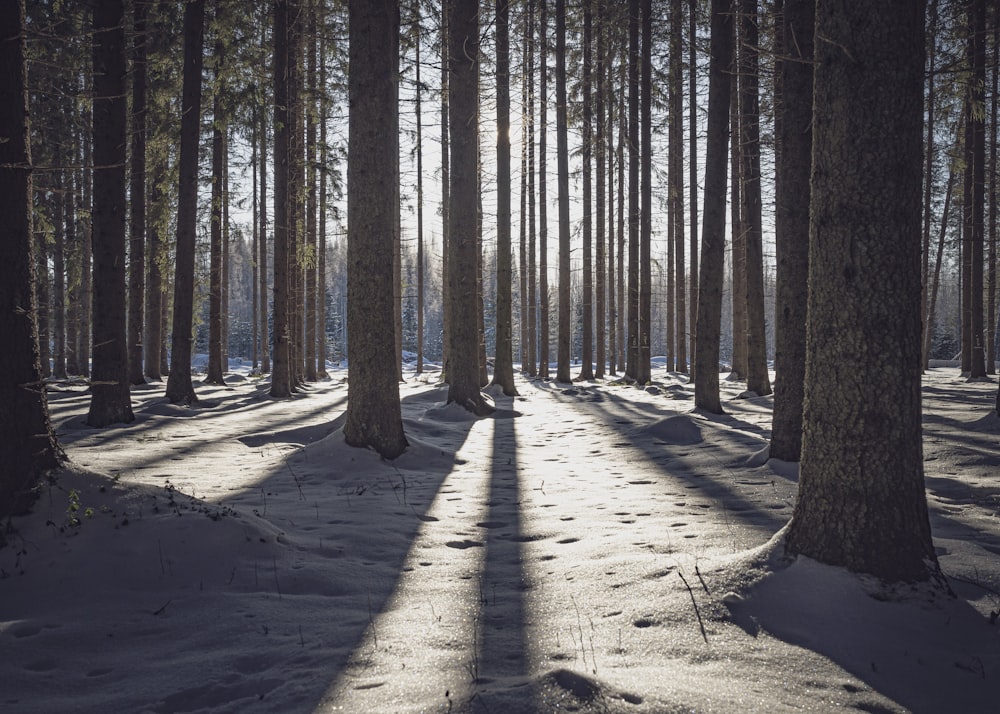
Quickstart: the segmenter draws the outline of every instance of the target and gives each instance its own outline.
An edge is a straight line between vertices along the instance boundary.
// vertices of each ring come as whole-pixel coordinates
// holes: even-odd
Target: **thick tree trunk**
[[[193,342],[193,310],[198,178],[198,151],[201,108],[202,55],[204,14],[204,0],[192,0],[184,9],[184,70],[182,102],[176,253],[170,369],[166,389],[166,397],[174,404],[191,404],[197,401],[191,378],[191,362]]]
[[[802,405],[805,373],[806,307],[808,267],[809,214],[812,137],[812,61],[815,0],[784,0],[782,17],[783,53],[788,58],[781,60],[778,70],[781,86],[781,99],[777,138],[780,149],[777,158],[776,220],[775,224],[776,252],[775,364],[776,372],[770,457],[797,463],[801,449]]]
[[[145,280],[146,261],[145,256],[146,208],[145,198],[146,150],[146,47],[147,43],[146,30],[147,4],[140,2],[132,4],[133,20],[132,100],[131,112],[132,120],[131,134],[132,144],[130,187],[130,220],[128,286],[128,305],[127,343],[130,384],[144,385],[143,354]]]
[[[514,384],[512,333],[512,269],[510,171],[510,98],[509,9],[508,0],[497,0],[496,9],[497,99],[497,242],[496,344],[493,384],[502,388],[504,395],[513,396],[518,393]]]
[[[4,335],[5,347],[0,352],[0,400],[5,406],[0,415],[0,427],[4,436],[0,443],[0,521],[6,523],[10,516],[25,512],[37,498],[36,484],[44,471],[58,466],[62,460],[49,419],[45,392],[42,385],[35,314],[34,255],[32,225],[32,184],[26,62],[25,13],[23,0],[0,3],[0,88],[0,134],[7,139],[0,143],[0,199],[3,203],[5,228],[0,239],[0,334]],[[0,529],[0,546],[6,541]]]
[[[537,241],[536,205],[535,138],[535,27],[535,0],[528,0],[528,20],[525,31],[527,48],[527,63],[526,72],[528,88],[527,117],[527,143],[528,147],[527,162],[528,244],[527,250],[528,260],[527,268],[528,304],[528,339],[526,355],[526,364],[521,365],[528,375],[533,377],[539,374],[538,367],[538,314]]]
[[[970,378],[974,379],[986,376],[984,333],[984,273],[985,151],[985,110],[986,0],[971,0],[968,6],[969,20],[968,54],[972,72],[969,85],[971,114],[970,121],[972,145],[968,155],[972,162],[971,181],[971,232],[969,261],[970,265],[969,285],[970,301],[968,308],[970,337],[969,344],[971,349]]]
[[[711,0],[711,37],[709,75],[709,100],[706,145],[704,207],[704,223],[702,231],[702,249],[700,257],[696,363],[698,367],[695,380],[695,407],[713,413],[722,414],[719,390],[719,355],[725,238],[726,182],[730,89],[730,70],[733,42],[731,3],[727,0]]]
[[[924,29],[924,3],[869,2],[861,14],[851,0],[834,0],[817,5],[815,65],[807,352],[803,438],[798,501],[787,535],[787,551],[891,581],[941,580],[929,526],[921,452],[920,263]]]
[[[689,190],[690,232],[689,255],[690,273],[688,284],[689,295],[687,303],[689,314],[688,323],[690,331],[689,342],[690,375],[694,376],[696,367],[697,335],[696,328],[698,305],[699,267],[698,224],[699,217],[698,206],[698,130],[697,57],[697,26],[698,0],[690,0],[688,12],[688,43],[689,113],[688,125],[689,139]]]
[[[743,26],[741,56],[741,121],[743,176],[743,190],[742,194],[746,224],[745,241],[747,340],[747,390],[762,396],[771,394],[767,360],[763,273],[763,245],[760,152],[759,70],[758,51],[759,42],[757,0],[742,0],[741,22]]]
[[[595,201],[596,227],[594,239],[595,243],[596,265],[594,270],[595,296],[594,312],[596,349],[594,379],[604,379],[607,357],[607,327],[609,315],[607,309],[607,254],[605,220],[606,216],[606,154],[607,144],[605,130],[606,124],[605,107],[607,44],[607,33],[604,20],[606,9],[603,5],[598,5],[596,30],[597,43],[595,72],[596,76],[596,87],[593,92],[594,102],[594,145],[596,157],[596,178]]]
[[[125,34],[125,10],[123,0],[110,0],[95,6],[93,19],[94,35],[93,59],[94,77],[93,122],[94,194],[93,215],[94,254],[93,275],[93,324],[94,340],[91,391],[92,397],[86,422],[91,426],[102,427],[115,423],[131,423],[134,419],[130,399],[126,323],[126,169],[127,119]]]
[[[348,314],[350,378],[348,384],[348,404],[343,436],[351,446],[372,448],[388,460],[401,455],[407,444],[402,425],[396,360],[386,358],[395,348],[392,258],[397,227],[393,185],[397,176],[398,148],[397,120],[392,117],[397,111],[399,1],[380,3],[350,0],[349,70],[348,219]]]
[[[479,29],[477,0],[453,0],[448,8],[450,78],[448,90],[450,163],[449,212],[449,303],[446,307],[451,316],[448,374],[449,380],[448,402],[455,402],[477,415],[485,415],[493,410],[480,393],[479,342],[476,297],[478,293],[476,277],[478,243],[477,238],[478,204],[477,189],[478,163],[478,127]]]

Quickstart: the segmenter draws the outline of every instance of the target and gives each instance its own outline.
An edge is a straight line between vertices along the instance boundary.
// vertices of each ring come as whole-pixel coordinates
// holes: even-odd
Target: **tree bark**
[[[890,581],[942,581],[931,539],[923,475],[921,442],[920,293],[920,254],[924,40],[924,3],[868,2],[862,14],[851,0],[833,0],[817,4],[814,91],[812,189],[804,427],[798,499],[786,539],[787,551]]]
[[[198,179],[198,151],[201,110],[202,55],[204,14],[204,0],[192,0],[184,8],[184,68],[182,102],[176,253],[175,252],[174,296],[170,369],[165,394],[172,403],[189,405],[197,401],[191,378],[191,362],[193,342],[193,311]]]
[[[294,218],[290,213],[290,125],[294,117],[289,106],[290,63],[289,58],[290,13],[289,0],[277,0],[274,7],[273,50],[274,114],[274,185],[273,190],[274,212],[273,271],[272,291],[273,295],[273,360],[270,395],[281,399],[291,395],[293,379],[290,344],[292,337],[290,322],[291,298],[290,262],[291,252],[291,223]]]
[[[126,167],[127,120],[125,33],[125,10],[123,0],[109,0],[95,5],[93,20],[94,35],[93,62],[94,80],[93,117],[94,198],[92,223],[94,236],[93,289],[93,333],[94,339],[91,389],[92,397],[86,422],[91,426],[102,427],[115,423],[131,423],[134,419],[130,399],[126,323]]]
[[[704,215],[699,276],[698,315],[696,329],[698,337],[696,354],[695,407],[718,415],[723,413],[719,392],[719,350],[721,326],[722,291],[725,240],[726,180],[730,91],[730,71],[733,42],[731,4],[730,0],[712,0],[709,78],[709,97],[705,168]]]
[[[506,396],[518,395],[514,383],[512,334],[512,262],[510,174],[510,95],[509,5],[508,0],[497,0],[495,9],[496,15],[497,135],[497,250],[496,343],[493,384],[500,386]]]
[[[128,284],[128,329],[127,343],[130,383],[136,385],[145,384],[143,364],[144,304],[146,290],[145,279],[146,260],[145,255],[146,210],[145,196],[146,152],[146,101],[147,85],[146,60],[147,50],[146,24],[147,4],[136,1],[132,6],[133,18],[133,36],[131,130],[132,146],[130,185],[130,226]]]
[[[569,188],[566,65],[566,37],[565,0],[555,0],[556,21],[556,105],[557,159],[558,217],[558,322],[557,345],[557,382],[568,383],[572,381],[570,370],[571,315],[570,292],[570,249]]]
[[[492,408],[485,400],[480,390],[479,345],[477,306],[478,199],[477,194],[478,158],[478,128],[479,28],[477,0],[453,0],[448,8],[450,86],[448,86],[450,167],[449,208],[449,304],[445,307],[450,311],[449,380],[448,403],[455,402],[474,414],[482,416],[491,412]]]
[[[781,31],[783,35],[782,54],[778,70],[781,86],[781,99],[777,137],[778,143],[775,237],[776,241],[775,381],[770,457],[797,463],[801,451],[802,407],[805,371],[807,279],[808,275],[809,215],[812,138],[812,67],[815,0],[784,0]]]
[[[348,252],[348,329],[351,336],[348,346],[350,373],[344,436],[349,445],[376,450],[385,459],[397,458],[408,446],[402,427],[396,359],[385,359],[395,349],[396,336],[392,261],[397,225],[395,196],[392,185],[397,176],[398,136],[396,129],[398,66],[399,0],[382,3],[351,0],[349,30]]]
[[[44,471],[57,467],[64,458],[57,444],[49,418],[45,392],[43,388],[35,316],[35,256],[32,228],[32,171],[27,88],[25,13],[23,0],[0,3],[0,77],[0,134],[7,139],[0,143],[0,200],[3,204],[6,228],[0,239],[0,334],[4,335],[5,347],[0,353],[0,398],[5,407],[0,418],[4,436],[0,442],[0,522],[26,511],[37,497],[36,485]],[[0,529],[0,546],[6,541]]]

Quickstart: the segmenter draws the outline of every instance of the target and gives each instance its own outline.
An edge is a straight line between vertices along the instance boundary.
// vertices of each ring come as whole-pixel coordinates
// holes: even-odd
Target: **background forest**
[[[703,190],[707,65],[707,6],[700,2],[653,2],[642,20],[638,74],[649,93],[631,92],[627,3],[568,3],[565,41],[569,212],[569,271],[559,274],[554,78],[557,61],[553,12],[529,1],[510,4],[510,114],[514,356],[530,375],[554,360],[559,320],[557,290],[568,289],[572,360],[594,361],[598,374],[624,367],[628,324],[633,243],[640,242],[649,258],[639,279],[649,296],[651,353],[665,357],[668,368],[688,371],[698,282],[699,192]],[[270,4],[217,1],[206,8],[198,160],[194,323],[195,351],[251,360],[268,372],[273,321],[274,133],[273,28]],[[928,358],[952,359],[964,351],[963,304],[983,309],[980,331],[992,374],[996,351],[997,138],[997,12],[991,11],[975,57],[970,54],[967,3],[933,0],[928,7],[924,219],[924,283]],[[92,60],[89,3],[68,0],[31,2],[27,10],[40,332],[44,360],[58,377],[88,374],[91,338]],[[323,372],[315,354],[334,361],[346,358],[346,3],[302,3],[287,86],[295,119],[291,132],[292,259],[303,376]],[[134,382],[165,375],[172,329],[182,77],[183,3],[135,1],[127,12],[129,136],[129,332]],[[740,35],[733,70],[732,141],[721,350],[724,366],[745,377],[747,332],[763,330],[766,360],[774,359],[776,126],[782,109],[774,62],[781,57],[780,2],[741,3],[748,22],[733,23]],[[412,359],[442,360],[444,183],[447,179],[446,74],[441,68],[441,3],[402,2],[399,99],[400,159],[398,274],[398,339]],[[498,81],[495,36],[484,22],[480,58],[480,168],[482,341],[485,355],[495,354],[497,286],[497,205],[496,122]],[[629,141],[632,97],[640,101],[639,132],[649,132],[648,147]],[[746,185],[760,191],[759,217],[739,199]],[[633,187],[629,163],[638,152],[649,177]],[[974,167],[981,167],[986,204],[973,206]],[[746,238],[761,243],[760,259],[747,261]],[[625,200],[640,189],[644,198],[638,212]]]

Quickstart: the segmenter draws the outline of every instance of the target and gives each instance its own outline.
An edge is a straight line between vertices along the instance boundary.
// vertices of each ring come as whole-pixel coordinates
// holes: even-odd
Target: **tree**
[[[924,31],[924,3],[869,2],[862,13],[851,0],[833,0],[817,4],[815,55],[812,182],[806,374],[799,495],[786,540],[786,551],[895,582],[940,579],[928,518],[921,451],[920,260]]]
[[[591,87],[592,83],[592,11],[590,2],[584,2],[583,68],[582,73],[582,156],[583,186],[583,213],[582,218],[583,246],[582,279],[583,285],[582,308],[583,314],[581,335],[582,339],[581,370],[579,377],[582,380],[593,380],[595,375],[593,366],[594,320],[594,271],[592,261],[593,246],[592,185],[592,174],[591,163],[593,144]]]
[[[346,442],[352,446],[372,448],[385,458],[392,459],[403,453],[407,445],[402,425],[396,359],[386,359],[395,349],[394,300],[392,258],[397,227],[394,193],[390,184],[397,177],[398,134],[392,133],[396,125],[398,69],[399,0],[375,4],[362,0],[351,0],[349,7],[349,73],[348,216],[348,329],[351,336],[347,351],[351,370],[348,386],[348,402],[344,432]]]
[[[541,0],[539,18],[539,40],[538,47],[540,76],[539,85],[539,143],[538,147],[539,165],[537,182],[538,188],[538,217],[539,221],[537,270],[538,274],[538,376],[542,379],[549,379],[550,335],[548,269],[548,223],[547,172],[548,84],[548,10],[549,0]]]
[[[197,401],[191,378],[195,251],[196,241],[199,130],[201,114],[202,51],[205,0],[192,0],[184,7],[184,57],[178,199],[174,286],[173,327],[170,370],[166,388],[166,396],[172,403],[190,405]]]
[[[741,152],[743,188],[741,192],[745,225],[745,294],[747,322],[747,388],[758,395],[769,395],[771,391],[767,363],[763,273],[761,174],[760,164],[759,55],[759,42],[757,0],[741,0],[740,99]]]
[[[968,200],[965,210],[966,235],[963,258],[967,267],[966,278],[965,330],[963,330],[963,363],[965,354],[969,355],[969,378],[980,378],[986,376],[984,337],[984,322],[983,297],[985,169],[985,95],[986,23],[985,0],[968,0],[968,23],[967,56],[972,76],[968,84],[966,140],[967,181],[966,194]]]
[[[497,106],[497,181],[498,192],[497,219],[497,266],[496,345],[493,384],[500,386],[507,397],[518,394],[514,384],[512,342],[512,265],[510,187],[510,98],[509,5],[508,0],[497,0],[496,6]]]
[[[94,87],[93,110],[93,233],[94,237],[93,290],[93,361],[91,387],[92,397],[86,422],[91,426],[102,427],[115,423],[131,423],[134,419],[130,400],[126,324],[126,170],[127,120],[125,30],[125,10],[123,0],[109,0],[95,5],[93,13],[94,44],[93,49]]]
[[[637,356],[635,378],[640,385],[648,383],[651,378],[651,355],[652,255],[651,251],[652,235],[652,8],[651,0],[642,0],[641,4],[640,123],[639,151],[641,180],[639,218],[639,275]]]
[[[776,251],[775,365],[777,376],[775,384],[770,457],[797,463],[801,449],[802,407],[805,364],[809,218],[809,180],[811,169],[812,134],[812,64],[815,0],[784,0],[781,24],[783,57],[778,68],[781,90],[777,138],[779,149],[776,161],[776,212],[775,229]]]
[[[274,119],[274,174],[273,197],[274,204],[273,277],[272,287],[273,301],[273,355],[271,396],[281,398],[291,396],[293,378],[290,345],[292,337],[289,323],[290,297],[290,225],[294,218],[290,215],[290,125],[293,119],[290,109],[289,82],[291,71],[289,66],[290,0],[277,0],[274,6],[273,51]]]
[[[58,467],[64,458],[57,444],[49,418],[45,392],[43,388],[35,316],[35,288],[34,243],[32,229],[32,168],[29,135],[24,1],[0,2],[0,64],[5,68],[0,74],[0,134],[7,139],[0,143],[0,197],[3,202],[6,228],[0,241],[0,334],[4,335],[5,347],[0,353],[0,398],[5,406],[0,421],[4,436],[0,441],[0,522],[26,511],[35,500],[37,479],[47,470]],[[0,529],[0,546],[6,540]]]
[[[696,331],[697,337],[695,359],[697,367],[695,375],[695,407],[713,413],[722,414],[719,391],[719,346],[721,327],[722,286],[725,240],[725,209],[730,87],[729,69],[732,55],[732,21],[730,0],[712,0],[709,77],[708,118],[706,138],[705,179],[702,238]]]
[[[228,119],[223,100],[225,64],[228,50],[223,39],[225,17],[221,5],[217,4],[215,9],[214,28],[216,34],[213,51],[214,82],[212,96],[212,131],[211,172],[210,269],[208,298],[209,304],[209,347],[205,383],[224,385],[225,361],[223,339],[225,317],[223,308],[224,276],[223,264],[226,259],[223,243],[224,221],[224,180],[226,144],[225,137]]]
[[[565,0],[556,0],[555,6],[556,22],[556,109],[558,220],[558,274],[559,278],[558,295],[557,372],[556,379],[560,382],[571,383],[570,364],[571,314],[570,297],[570,247],[568,147],[566,69],[566,17]]]
[[[132,144],[130,187],[130,217],[128,291],[128,334],[127,345],[129,364],[129,379],[132,384],[139,385],[144,384],[143,353],[145,280],[146,184],[146,142],[147,46],[146,27],[147,3],[135,2],[132,7],[133,19],[132,98],[131,114],[132,128]]]
[[[448,7],[448,65],[450,69],[448,90],[450,163],[448,272],[450,325],[448,376],[449,382],[448,403],[455,402],[476,415],[485,415],[493,411],[480,392],[478,321],[476,308],[477,238],[478,113],[479,41],[478,0],[452,0]]]
[[[627,295],[627,335],[626,378],[636,380],[639,375],[639,326],[640,322],[639,305],[639,265],[640,221],[641,211],[639,201],[639,55],[639,0],[629,0],[628,13],[628,111],[627,128],[629,149],[628,190],[628,272]]]

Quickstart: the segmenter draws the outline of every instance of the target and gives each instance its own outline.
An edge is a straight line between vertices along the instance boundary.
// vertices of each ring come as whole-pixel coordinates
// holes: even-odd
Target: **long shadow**
[[[455,455],[467,439],[473,421],[443,421],[438,424],[421,424],[413,431],[420,439],[430,435],[438,460],[427,470],[416,463],[384,462],[365,484],[352,473],[351,459],[325,464],[322,471],[307,472],[303,467],[276,466],[263,480],[225,496],[229,517],[239,518],[247,538],[246,556],[216,579],[195,582],[195,590],[215,590],[221,603],[232,593],[259,593],[259,600],[242,598],[234,611],[218,613],[229,639],[212,663],[212,672],[229,672],[234,685],[208,680],[218,693],[231,688],[233,701],[253,690],[266,707],[268,695],[285,686],[295,691],[290,700],[299,703],[289,711],[312,712],[322,705],[331,683],[339,680],[364,644],[369,625],[387,610],[422,524],[431,519],[427,511],[457,462]],[[207,672],[192,671],[189,659],[176,661],[168,678],[152,676],[141,700],[135,700],[94,678],[78,682],[81,699],[107,710],[173,711],[171,702],[198,701],[206,689]],[[264,648],[273,653],[262,660],[295,660],[305,648],[322,650],[322,654],[305,658],[293,682],[284,682],[247,669],[245,653]],[[496,602],[506,601],[507,568],[519,560],[511,541],[491,538],[489,549],[495,565],[485,576],[491,599],[496,582]],[[517,532],[516,472],[496,473],[504,493],[497,492],[494,519],[504,519]],[[502,652],[523,650],[517,625],[512,649],[492,636],[484,640],[483,671],[506,659]],[[337,574],[332,582],[301,568],[302,553],[333,565]],[[177,565],[162,589],[164,602],[192,587]],[[198,648],[202,636],[196,610],[173,614],[192,634],[186,648]],[[424,394],[403,398],[404,423],[414,424],[428,403]],[[314,612],[316,597],[324,600],[327,617],[303,622],[303,612]],[[199,559],[207,564],[220,562],[213,543],[204,543]],[[325,500],[322,512],[314,496],[322,491],[343,496],[338,501]],[[519,598],[507,610],[518,624],[521,620]],[[378,456],[360,449],[358,459],[369,459],[365,474],[372,474],[370,462]],[[360,499],[379,499],[377,504],[354,509]],[[174,471],[184,468],[182,460],[163,464]],[[365,529],[389,537],[364,537]],[[524,655],[520,655],[512,666],[523,667]],[[135,656],[145,658],[140,645]],[[93,661],[104,661],[98,652]],[[169,543],[163,546],[169,558]],[[369,517],[377,511],[377,522]]]
[[[493,416],[493,446],[487,520],[476,525],[486,530],[486,549],[480,588],[482,594],[479,615],[478,669],[477,690],[473,696],[488,711],[515,712],[529,700],[522,688],[528,686],[529,665],[525,637],[526,624],[524,594],[528,588],[523,567],[523,546],[524,538],[520,514],[521,504],[518,456],[514,419],[518,416],[512,406],[498,409]]]
[[[649,462],[656,464],[670,481],[664,481],[663,486],[669,486],[671,481],[716,502],[725,509],[726,516],[756,528],[766,528],[771,534],[784,526],[791,514],[791,504],[771,499],[768,507],[762,508],[742,494],[736,486],[736,475],[743,466],[738,461],[747,457],[764,444],[754,435],[762,431],[759,427],[729,415],[710,418],[709,422],[734,430],[731,439],[739,450],[738,455],[724,452],[728,460],[719,459],[718,468],[713,474],[687,467],[685,456],[695,450],[710,448],[723,449],[727,447],[701,443],[686,445],[663,443],[640,432],[658,414],[663,418],[675,413],[668,409],[640,408],[626,398],[611,391],[596,388],[592,390],[578,390],[580,394],[569,397],[582,408],[590,411],[621,435],[623,441],[615,443],[641,450]],[[765,484],[754,483],[747,485],[756,488]],[[676,468],[669,468],[665,462],[673,464]]]

